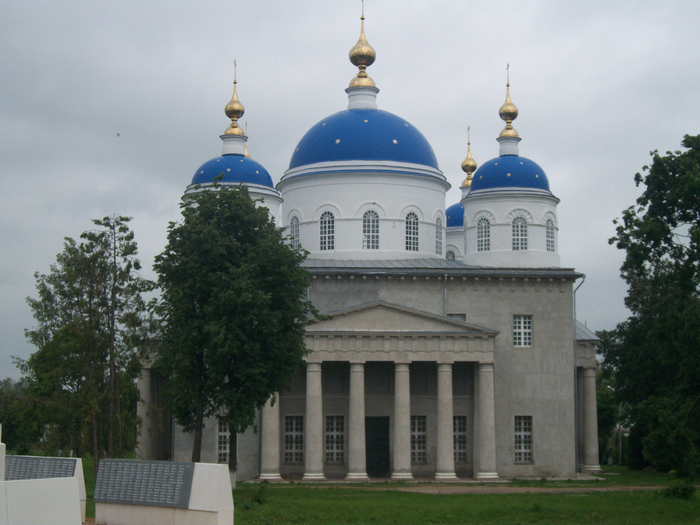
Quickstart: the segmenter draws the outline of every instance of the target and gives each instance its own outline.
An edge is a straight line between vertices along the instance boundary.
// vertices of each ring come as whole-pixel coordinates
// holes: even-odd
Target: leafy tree
[[[28,378],[27,386],[47,424],[46,446],[55,450],[70,449],[79,453],[90,448],[96,461],[105,454],[119,456],[135,447],[136,427],[135,413],[137,396],[135,381],[138,370],[137,348],[145,337],[143,324],[146,307],[142,294],[153,289],[153,284],[139,276],[140,263],[135,257],[137,249],[133,234],[128,227],[129,218],[115,216],[93,221],[100,229],[82,233],[80,244],[70,238],[66,238],[63,252],[59,254],[48,275],[36,274],[38,299],[27,298],[38,326],[24,333],[38,349],[27,361],[18,360],[18,365]]]
[[[228,422],[235,451],[235,434],[244,430],[253,423],[256,408],[262,407],[273,393],[285,388],[302,365],[305,353],[304,328],[312,306],[305,298],[309,275],[299,266],[306,254],[289,246],[264,207],[256,207],[245,186],[230,188],[217,186],[213,191],[200,191],[182,206],[183,222],[170,224],[166,249],[156,259],[155,267],[162,295],[159,311],[163,321],[161,338],[155,365],[168,380],[166,388],[175,420],[187,431],[194,431],[192,460],[199,462],[204,418],[215,417]],[[235,454],[231,454],[231,468],[235,471]]]
[[[607,369],[597,371],[596,392],[599,451],[599,456],[601,463],[606,462],[611,454],[611,450],[609,446],[609,442],[619,420],[619,404],[617,403],[612,383],[612,379]]]
[[[603,333],[601,349],[607,365],[615,370],[618,399],[629,405],[632,427],[630,438],[631,458],[639,458],[639,453],[652,465],[661,470],[674,469],[682,475],[695,475],[700,467],[700,280],[700,136],[685,136],[682,144],[686,151],[667,152],[664,157],[652,151],[652,165],[644,167],[645,175],[638,173],[635,178],[637,185],[644,184],[645,190],[636,205],[624,211],[615,236],[609,241],[628,252],[620,272],[630,287],[626,303],[633,315],[611,332]]]
[[[43,422],[36,415],[36,410],[27,394],[26,379],[15,381],[9,378],[0,381],[0,423],[2,427],[2,440],[6,445],[8,450],[20,454],[26,454],[37,445],[43,433]]]

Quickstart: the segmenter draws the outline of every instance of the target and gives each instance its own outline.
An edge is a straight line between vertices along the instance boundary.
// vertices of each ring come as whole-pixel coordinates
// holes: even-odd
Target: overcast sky
[[[238,65],[238,95],[246,110],[250,155],[266,167],[276,184],[285,170],[297,142],[318,120],[347,107],[345,88],[356,72],[346,56],[359,35],[360,0],[263,0],[176,2],[6,0],[0,4],[0,175],[4,200],[0,213],[0,377],[20,377],[10,356],[27,358],[33,350],[22,333],[35,324],[25,298],[36,295],[34,272],[47,273],[66,236],[77,237],[97,218],[116,213],[131,216],[147,278],[153,276],[150,265],[165,243],[167,223],[179,219],[179,199],[199,165],[221,152],[219,136],[229,123],[222,110],[231,96],[234,58]],[[378,106],[410,121],[428,138],[451,185],[446,205],[459,201],[460,165],[466,154],[467,124],[472,128],[472,154],[479,164],[499,154],[496,138],[503,126],[497,112],[505,97],[505,64],[510,62],[511,96],[521,114],[513,124],[522,138],[520,153],[540,164],[548,175],[552,192],[562,200],[558,208],[561,263],[588,275],[578,294],[578,317],[594,330],[611,329],[628,316],[623,304],[626,288],[618,275],[623,254],[606,242],[615,233],[612,221],[641,194],[632,177],[650,160],[649,150],[677,150],[684,134],[700,134],[698,1],[546,1],[367,0],[365,8],[367,37],[378,58],[368,71],[380,89]]]

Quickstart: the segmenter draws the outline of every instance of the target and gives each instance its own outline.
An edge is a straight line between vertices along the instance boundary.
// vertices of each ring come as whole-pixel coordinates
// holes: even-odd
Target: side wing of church
[[[506,125],[498,137],[499,155],[477,168],[468,145],[461,201],[446,207],[448,183],[426,138],[406,120],[377,108],[378,89],[366,71],[377,56],[365,37],[363,16],[360,37],[349,58],[359,71],[347,87],[348,108],[320,121],[299,141],[287,170],[275,188],[267,171],[247,155],[246,137],[237,122],[244,113],[236,89],[225,111],[232,123],[222,136],[223,154],[200,166],[186,192],[203,191],[223,172],[222,184],[247,184],[249,191],[289,233],[290,243],[311,252],[304,265],[310,274],[308,297],[326,319],[308,326],[306,370],[296,376],[289,391],[277,393],[258,414],[257,433],[249,430],[237,438],[237,450],[231,451],[228,427],[214,420],[207,421],[202,449],[202,461],[227,463],[232,452],[238,455],[238,479],[365,480],[369,478],[456,480],[460,478],[565,477],[599,470],[595,381],[595,335],[574,321],[574,289],[582,274],[559,265],[557,199],[542,168],[519,153],[520,138],[512,124],[518,114],[507,87],[506,100],[498,113]],[[144,420],[138,451],[143,458],[189,460],[193,440],[157,409],[159,379],[146,362],[139,384],[142,399],[138,413]]]

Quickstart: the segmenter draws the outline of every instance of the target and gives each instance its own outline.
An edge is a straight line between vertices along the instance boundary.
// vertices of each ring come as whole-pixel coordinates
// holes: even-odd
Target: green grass
[[[84,481],[85,481],[86,497],[86,517],[91,518],[95,518],[95,511],[94,494],[95,486],[94,463],[92,457],[82,458]]]
[[[260,483],[239,483],[234,493],[236,525],[335,524],[369,525],[476,524],[622,524],[700,524],[700,495],[689,501],[661,497],[657,491],[524,494],[494,494],[432,495],[401,492],[390,489],[410,487],[412,483],[381,483],[342,485],[266,484],[262,492]],[[674,480],[669,474],[636,471],[607,466],[603,481],[546,481],[516,480],[507,486],[542,488],[599,488],[625,486],[667,486]],[[83,464],[87,496],[87,517],[95,518],[93,462],[91,458],[83,458]]]
[[[335,487],[322,489],[305,486],[274,485],[268,487],[264,504],[254,502],[257,488],[241,484],[234,492],[236,525],[299,524],[318,525],[349,524],[359,525],[372,524],[542,524],[700,524],[700,497],[687,501],[660,497],[657,491],[574,493],[567,494],[431,495],[372,489]]]

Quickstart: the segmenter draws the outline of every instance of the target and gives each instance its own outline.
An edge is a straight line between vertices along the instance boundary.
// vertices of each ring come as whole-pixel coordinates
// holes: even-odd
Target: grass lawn
[[[674,480],[666,474],[628,470],[624,468],[606,467],[605,481],[542,481],[518,480],[506,485],[525,488],[612,488],[610,492],[483,494],[436,495],[404,492],[392,489],[415,486],[405,483],[335,485],[287,484],[269,484],[239,483],[234,493],[235,525],[277,525],[294,524],[323,525],[346,524],[360,525],[483,524],[691,524],[700,525],[700,495],[689,501],[661,497],[657,491],[622,492],[613,490],[620,486],[648,486],[667,485]],[[87,498],[87,517],[94,517],[94,480],[92,459],[83,459]]]
[[[431,495],[384,490],[336,487],[323,489],[300,485],[276,485],[267,487],[265,496],[266,502],[261,504],[254,501],[259,488],[241,485],[234,492],[236,525],[337,524],[476,524],[700,524],[700,497],[687,501],[660,497],[656,491],[579,493],[567,494]]]

